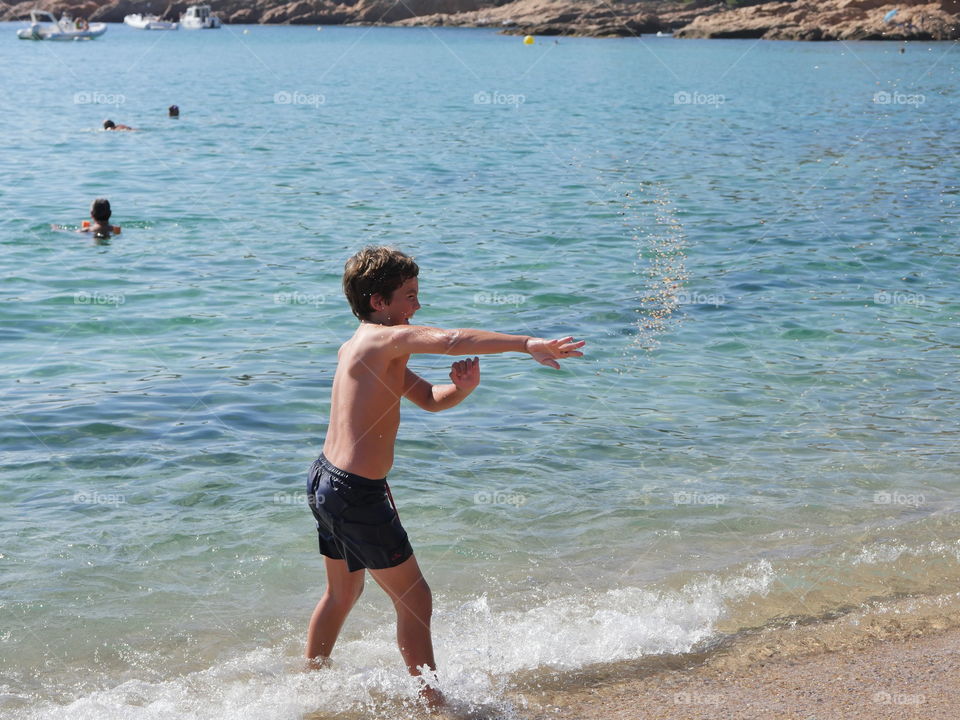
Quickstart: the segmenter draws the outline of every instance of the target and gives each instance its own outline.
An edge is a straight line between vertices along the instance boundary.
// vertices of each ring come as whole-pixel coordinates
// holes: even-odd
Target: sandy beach
[[[880,719],[922,718],[926,720],[944,720],[958,717],[957,686],[960,679],[960,631],[951,631],[903,640],[877,640],[855,649],[752,662],[730,670],[720,658],[689,669],[664,669],[634,680],[622,680],[572,692],[557,692],[545,696],[533,717],[585,720],[694,720],[774,718],[778,720]]]

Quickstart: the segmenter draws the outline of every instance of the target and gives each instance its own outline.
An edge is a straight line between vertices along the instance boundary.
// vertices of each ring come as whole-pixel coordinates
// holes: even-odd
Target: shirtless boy
[[[346,261],[342,288],[360,324],[353,336],[340,347],[332,389],[331,414],[323,452],[311,468],[307,484],[309,503],[315,518],[327,576],[327,589],[312,614],[307,635],[306,657],[314,667],[325,667],[345,619],[362,592],[366,570],[391,598],[397,614],[397,641],[409,674],[419,677],[424,669],[436,670],[430,628],[433,600],[398,516],[385,478],[393,465],[394,447],[400,419],[401,396],[431,413],[451,408],[463,401],[480,383],[479,355],[512,352],[526,353],[541,364],[558,369],[560,360],[584,355],[578,350],[586,343],[569,337],[554,340],[469,329],[448,330],[409,324],[418,309],[418,265],[399,250],[383,247],[367,247]],[[451,364],[451,384],[433,385],[406,368],[410,354],[474,356]],[[444,704],[441,693],[424,681],[419,694],[434,709]]]

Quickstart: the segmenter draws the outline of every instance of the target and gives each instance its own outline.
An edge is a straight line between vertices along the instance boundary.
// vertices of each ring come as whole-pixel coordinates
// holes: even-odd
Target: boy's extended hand
[[[560,366],[557,360],[584,356],[578,349],[585,345],[585,341],[574,341],[572,335],[561,339],[548,340],[541,338],[531,338],[526,342],[525,349],[537,362],[559,370]]]
[[[475,357],[452,363],[451,370],[449,376],[454,385],[460,390],[470,392],[478,386],[480,379],[480,371],[479,358]]]

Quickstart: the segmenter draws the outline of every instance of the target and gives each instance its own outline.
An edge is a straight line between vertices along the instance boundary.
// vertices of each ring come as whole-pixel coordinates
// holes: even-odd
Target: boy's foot
[[[319,656],[314,658],[307,658],[305,662],[305,671],[325,669],[332,667],[332,662],[329,656]]]
[[[438,690],[425,684],[419,691],[419,696],[425,703],[428,710],[432,713],[437,713],[448,708],[448,704],[442,693]]]

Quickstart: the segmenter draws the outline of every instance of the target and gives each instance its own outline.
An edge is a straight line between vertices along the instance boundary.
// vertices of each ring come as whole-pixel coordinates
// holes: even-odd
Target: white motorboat
[[[182,28],[186,30],[207,29],[216,29],[221,27],[221,19],[212,13],[209,5],[195,5],[188,7],[185,13],[181,14],[180,19],[180,24]]]
[[[169,21],[162,20],[159,16],[152,14],[131,14],[124,17],[124,23],[134,28],[144,30],[178,30],[178,23]]]
[[[17,31],[18,38],[32,40],[83,40],[96,38],[106,32],[107,28],[106,23],[88,23],[82,18],[75,20],[65,13],[58,22],[50,12],[43,10],[35,9],[30,11],[30,26]]]

